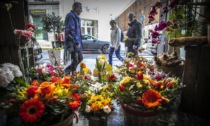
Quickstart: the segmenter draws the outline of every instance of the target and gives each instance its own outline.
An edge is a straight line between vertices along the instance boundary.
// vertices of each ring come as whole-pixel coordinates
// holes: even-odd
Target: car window
[[[95,39],[91,36],[82,36],[82,40],[92,40]]]

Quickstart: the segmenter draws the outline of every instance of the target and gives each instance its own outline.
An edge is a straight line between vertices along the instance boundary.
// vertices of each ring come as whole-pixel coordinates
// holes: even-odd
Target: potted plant
[[[42,20],[43,26],[43,30],[44,30],[50,33],[53,32],[54,37],[54,41],[52,43],[53,45],[51,46],[56,47],[58,46],[56,45],[62,46],[61,40],[62,42],[62,37],[61,32],[65,31],[64,30],[64,22],[60,16],[56,16],[54,12],[51,13],[53,14],[48,14],[44,16]],[[54,45],[55,42],[55,46]]]

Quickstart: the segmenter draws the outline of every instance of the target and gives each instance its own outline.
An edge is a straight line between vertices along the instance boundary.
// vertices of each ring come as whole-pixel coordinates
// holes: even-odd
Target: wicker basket
[[[105,117],[101,118],[95,117],[91,117],[87,120],[89,120],[89,126],[107,126],[107,118]]]
[[[156,121],[158,118],[158,113],[152,112],[143,112],[137,109],[127,105],[123,105],[123,104],[121,105],[123,110],[125,123],[126,126],[155,126],[157,125]]]

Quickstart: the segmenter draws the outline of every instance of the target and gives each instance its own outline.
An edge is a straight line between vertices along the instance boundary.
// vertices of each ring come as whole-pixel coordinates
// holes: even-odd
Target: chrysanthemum
[[[37,99],[31,99],[26,101],[21,105],[19,114],[21,119],[25,122],[29,122],[32,123],[37,121],[42,115],[44,113],[45,107],[43,103]]]
[[[152,89],[151,89],[147,90],[147,91],[143,93],[142,98],[142,102],[147,108],[151,108],[160,106],[161,100],[162,102],[162,97],[160,93]]]

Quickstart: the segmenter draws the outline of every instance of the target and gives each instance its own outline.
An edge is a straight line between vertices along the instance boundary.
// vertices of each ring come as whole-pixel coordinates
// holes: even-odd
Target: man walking
[[[141,23],[136,20],[135,15],[134,13],[129,13],[129,17],[128,15],[129,21],[131,23],[127,24],[129,25],[129,28],[127,34],[128,38],[127,49],[128,54],[130,52],[134,53],[134,55],[138,55],[138,48],[140,47],[142,34],[141,36],[141,30],[142,26]]]
[[[72,10],[66,15],[65,22],[65,36],[64,49],[65,54],[69,55],[70,53],[71,57],[71,63],[70,65],[66,67],[64,71],[66,75],[70,74],[71,71],[72,73],[77,70],[76,69],[79,63],[83,60],[82,49],[82,37],[81,32],[80,17],[79,17],[82,11],[82,4],[79,2],[74,2],[73,7],[72,5]]]

